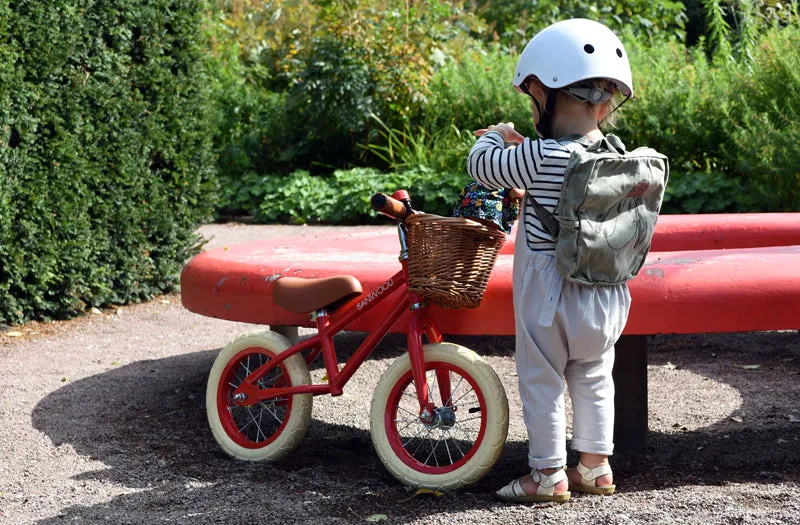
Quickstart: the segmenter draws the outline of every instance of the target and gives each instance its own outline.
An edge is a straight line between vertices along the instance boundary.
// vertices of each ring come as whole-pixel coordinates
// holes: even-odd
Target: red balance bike
[[[275,461],[299,446],[311,419],[313,396],[322,394],[341,395],[346,383],[403,314],[410,311],[406,328],[408,350],[391,364],[376,385],[371,404],[370,428],[373,444],[382,463],[398,480],[411,487],[450,491],[475,482],[490,470],[502,452],[508,429],[508,403],[502,383],[490,365],[470,349],[443,341],[443,337],[429,313],[427,300],[409,288],[408,224],[413,218],[430,217],[412,210],[407,192],[400,190],[391,197],[377,193],[372,199],[372,208],[396,220],[399,234],[401,269],[374,290],[363,294],[360,282],[353,275],[314,279],[283,277],[274,282],[273,298],[277,305],[293,312],[309,313],[318,331],[316,335],[293,345],[283,336],[268,330],[241,335],[224,348],[214,362],[208,381],[206,402],[209,425],[216,440],[226,453],[237,459]],[[352,356],[340,368],[333,337],[383,301],[392,301],[391,314],[369,333]],[[321,354],[329,381],[324,384],[312,384],[308,365]]]

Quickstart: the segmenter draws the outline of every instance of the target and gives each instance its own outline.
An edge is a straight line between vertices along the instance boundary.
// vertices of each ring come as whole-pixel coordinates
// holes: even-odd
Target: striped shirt
[[[559,200],[565,171],[572,151],[582,147],[579,143],[569,139],[560,141],[549,139],[527,139],[515,148],[505,149],[503,137],[499,132],[489,131],[479,138],[470,152],[467,163],[467,169],[470,176],[483,185],[490,188],[519,188],[525,190],[527,198],[533,197],[550,212],[554,212]],[[533,251],[555,253],[555,241],[540,221],[533,208],[526,203],[523,207],[524,225],[528,247]]]

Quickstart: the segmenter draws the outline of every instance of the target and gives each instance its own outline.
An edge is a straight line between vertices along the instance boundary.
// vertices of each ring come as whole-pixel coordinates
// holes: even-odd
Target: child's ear
[[[538,97],[546,97],[547,93],[547,89],[544,85],[539,79],[535,77],[530,77],[528,88],[530,93],[534,94]]]

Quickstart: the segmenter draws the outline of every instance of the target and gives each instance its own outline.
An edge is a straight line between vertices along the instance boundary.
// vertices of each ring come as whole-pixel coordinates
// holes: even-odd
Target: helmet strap
[[[552,138],[552,122],[555,110],[557,96],[559,89],[549,88],[548,90],[546,104],[543,112],[537,100],[533,98],[540,116],[538,124],[537,122],[536,128],[541,137],[547,139]]]
[[[607,118],[625,104],[627,101],[631,99],[631,95],[629,95],[621,102],[611,111],[605,116],[603,120],[607,119]]]
[[[613,93],[600,88],[584,84],[579,84],[566,87],[563,90],[578,101],[589,102],[596,105],[604,103],[612,98]]]

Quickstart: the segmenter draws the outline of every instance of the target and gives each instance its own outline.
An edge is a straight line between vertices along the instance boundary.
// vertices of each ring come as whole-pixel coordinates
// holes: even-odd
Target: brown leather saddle
[[[356,277],[347,275],[316,279],[295,277],[282,277],[276,280],[273,285],[273,300],[280,307],[295,313],[308,313],[322,309],[333,311],[339,308],[354,298],[362,294],[362,285]]]

